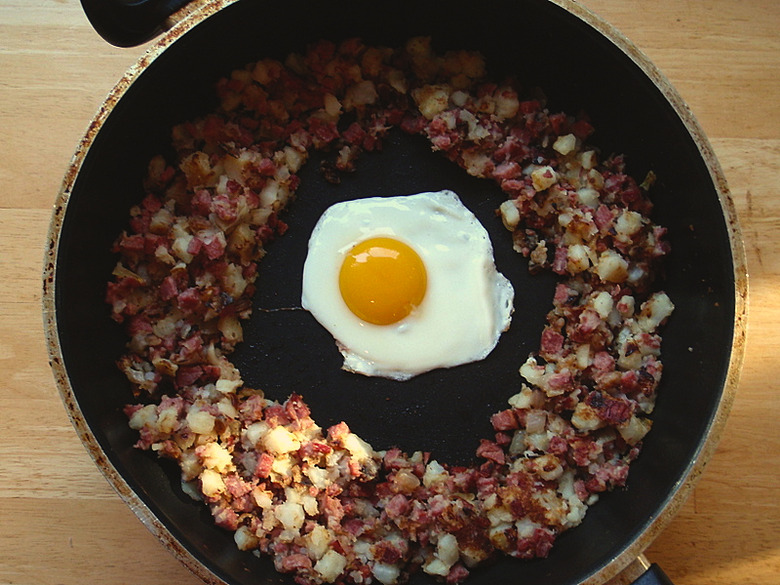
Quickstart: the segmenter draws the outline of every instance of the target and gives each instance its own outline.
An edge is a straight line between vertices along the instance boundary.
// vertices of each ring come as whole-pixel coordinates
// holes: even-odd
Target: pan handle
[[[140,45],[156,36],[165,30],[165,24],[167,19],[178,10],[187,4],[191,0],[81,0],[82,7],[92,26],[101,37],[111,44],[120,47],[128,47]]]
[[[630,585],[673,585],[673,583],[657,563],[648,564],[647,569],[636,579]]]

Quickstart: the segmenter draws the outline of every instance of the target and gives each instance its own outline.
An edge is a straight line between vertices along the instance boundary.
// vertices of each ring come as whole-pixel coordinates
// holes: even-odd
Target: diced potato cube
[[[423,476],[423,483],[425,487],[430,487],[439,482],[446,480],[448,476],[447,471],[435,460],[428,463]]]
[[[450,570],[450,567],[445,564],[444,562],[437,558],[433,558],[430,562],[423,566],[423,571],[428,574],[437,576],[446,577]]]
[[[157,416],[156,406],[153,404],[149,404],[135,411],[131,416],[129,420],[129,426],[134,430],[138,430],[146,426],[152,426],[156,424]]]
[[[373,104],[379,98],[373,81],[365,80],[347,88],[344,100],[344,107],[346,111],[350,111],[357,107]]]
[[[575,244],[568,247],[567,256],[567,269],[570,273],[575,274],[587,270],[590,266],[589,254],[590,250],[589,247],[583,244]]]
[[[438,114],[447,109],[449,101],[450,90],[449,86],[441,85],[428,85],[412,91],[413,97],[418,106],[420,112],[426,119],[431,120]]]
[[[268,432],[263,438],[263,443],[266,449],[272,453],[277,454],[282,454],[297,451],[301,446],[300,442],[295,435],[282,426],[277,426]]]
[[[499,207],[503,224],[509,231],[514,231],[520,220],[520,214],[513,200],[505,200]]]
[[[208,469],[204,469],[200,476],[201,484],[201,489],[204,495],[208,497],[213,497],[225,491],[226,487],[221,475],[215,471]]]
[[[533,357],[529,357],[526,361],[520,368],[520,373],[526,381],[535,386],[541,386],[543,382],[544,371],[544,367],[538,365]]]
[[[436,554],[440,560],[448,566],[452,566],[459,558],[459,552],[457,539],[453,534],[445,533],[439,537]]]
[[[464,168],[468,174],[477,177],[485,177],[492,164],[492,159],[483,153],[467,151],[462,156]]]
[[[373,448],[369,444],[353,433],[349,433],[345,438],[343,443],[345,448],[349,451],[352,457],[359,461],[364,461],[371,458],[375,455]]]
[[[186,417],[187,424],[194,433],[201,434],[208,434],[213,431],[215,423],[214,417],[209,413],[195,408],[191,408]]]
[[[603,426],[603,422],[593,408],[584,403],[580,402],[576,406],[571,419],[572,424],[579,430],[584,431],[589,431],[594,430]]]
[[[304,536],[306,547],[315,559],[320,559],[328,550],[332,536],[329,530],[321,524],[314,524],[313,529]]]
[[[550,166],[543,166],[532,171],[531,175],[533,187],[537,191],[542,191],[547,189],[558,182],[558,176],[555,170]]]
[[[614,304],[612,297],[607,291],[601,291],[592,298],[592,305],[593,307],[602,319],[606,319],[612,311]]]
[[[531,407],[531,401],[533,392],[531,388],[523,384],[520,392],[509,398],[508,402],[511,407],[518,409],[525,409]]]
[[[673,313],[674,306],[667,294],[663,292],[659,292],[654,294],[649,300],[642,304],[640,313],[637,319],[637,323],[642,330],[646,332],[652,332],[666,319]]]
[[[233,314],[228,314],[220,317],[218,321],[218,328],[222,334],[225,342],[232,344],[236,344],[243,341],[243,331],[242,326],[238,318]]]
[[[186,263],[193,261],[193,255],[188,252],[189,245],[193,239],[193,236],[189,234],[182,234],[175,238],[171,248],[176,257]]]
[[[509,88],[500,88],[496,96],[496,102],[495,115],[500,119],[511,119],[516,115],[519,109],[519,100],[516,92]]]
[[[648,419],[640,418],[633,414],[627,423],[618,426],[618,431],[623,439],[630,445],[634,445],[643,439],[644,437],[649,431],[653,423]]]
[[[240,388],[243,383],[242,380],[230,380],[222,378],[215,383],[216,390],[221,393],[226,394],[230,394],[235,393],[238,388]]]
[[[605,250],[599,257],[598,263],[595,271],[601,280],[605,282],[620,283],[625,281],[628,275],[628,263],[619,253],[612,250]]]
[[[629,210],[623,210],[621,214],[616,218],[615,227],[617,233],[624,241],[637,232],[642,226],[642,215],[636,212]]]
[[[238,549],[244,551],[253,549],[258,545],[259,541],[258,539],[247,526],[241,525],[234,534],[234,540]]]
[[[332,117],[337,117],[341,112],[342,106],[337,97],[329,93],[324,95],[324,108],[327,114]]]
[[[576,137],[572,134],[566,134],[568,135],[559,136],[553,144],[553,149],[562,155],[566,155],[575,150],[576,146]]]
[[[204,445],[199,454],[204,467],[215,470],[220,473],[227,472],[233,468],[232,455],[220,444],[213,442]]]
[[[591,187],[583,187],[577,190],[577,196],[580,203],[585,206],[595,209],[599,204],[599,192]]]
[[[580,163],[584,169],[589,170],[594,168],[598,163],[598,157],[595,151],[590,150],[580,153]]]
[[[376,580],[385,585],[395,585],[398,581],[400,574],[400,568],[395,565],[391,565],[384,563],[375,563],[372,568],[372,573]]]
[[[333,583],[339,576],[347,565],[347,560],[345,557],[334,550],[328,550],[317,562],[314,566],[314,571],[319,574],[323,581],[329,583]]]
[[[255,447],[268,431],[270,426],[264,421],[258,421],[248,426],[243,432],[242,442],[248,447]]]
[[[278,505],[274,508],[274,513],[286,530],[298,530],[302,527],[305,520],[305,515],[303,507],[300,504],[289,501]]]

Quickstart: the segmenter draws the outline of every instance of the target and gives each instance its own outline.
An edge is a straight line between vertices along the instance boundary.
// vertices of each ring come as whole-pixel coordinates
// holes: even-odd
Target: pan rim
[[[629,58],[653,84],[677,115],[695,144],[706,166],[719,200],[729,239],[734,279],[734,319],[729,362],[718,406],[695,453],[667,499],[631,542],[627,542],[616,556],[579,583],[586,585],[608,582],[635,561],[668,524],[686,501],[716,449],[734,400],[744,359],[748,306],[748,275],[744,245],[734,203],[729,191],[723,171],[708,140],[690,108],[669,81],[641,50],[619,31],[600,17],[572,0],[545,0],[561,8],[592,28]],[[131,487],[105,454],[82,412],[66,371],[57,324],[55,278],[61,232],[71,193],[86,156],[113,108],[140,75],[181,36],[214,14],[240,0],[195,0],[173,16],[171,29],[150,47],[114,86],[93,118],[73,155],[54,204],[43,265],[43,321],[49,360],[60,395],[82,443],[109,483],[138,518],[180,562],[207,584],[228,585],[191,551],[176,540],[171,532]]]

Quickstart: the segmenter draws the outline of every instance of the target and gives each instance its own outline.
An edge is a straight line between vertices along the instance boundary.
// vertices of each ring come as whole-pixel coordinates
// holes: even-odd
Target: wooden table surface
[[[66,415],[48,365],[41,314],[41,268],[51,208],[72,153],[103,98],[144,48],[120,49],[108,46],[90,29],[77,0],[0,0],[0,285],[0,452],[0,585],[162,584],[194,585],[201,582],[166,551],[117,496],[87,455]],[[780,3],[776,0],[582,0],[584,4],[628,35],[671,80],[702,124],[725,171],[740,218],[750,271],[750,311],[746,360],[737,397],[720,445],[688,502],[647,551],[650,560],[658,562],[678,585],[780,584],[780,376],[772,369],[780,364],[780,275],[780,40]]]

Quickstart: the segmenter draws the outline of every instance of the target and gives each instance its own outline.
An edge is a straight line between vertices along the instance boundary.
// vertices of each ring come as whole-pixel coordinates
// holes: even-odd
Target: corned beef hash
[[[137,446],[179,463],[184,491],[208,506],[217,525],[233,532],[237,548],[272,557],[276,568],[301,583],[400,584],[418,570],[449,583],[461,583],[476,566],[501,554],[523,559],[546,556],[560,533],[579,524],[600,493],[622,485],[648,431],[662,369],[659,328],[674,309],[667,295],[652,288],[657,264],[669,251],[664,229],[650,220],[652,174],[640,182],[628,175],[622,156],[604,156],[587,142],[594,130],[587,118],[548,111],[542,98],[524,98],[517,80],[489,80],[481,55],[461,50],[436,55],[428,38],[414,38],[401,48],[372,47],[353,39],[337,45],[325,40],[282,62],[266,58],[233,73],[216,86],[222,104],[217,111],[172,129],[175,158],[150,160],[143,200],[130,211],[129,228],[116,239],[117,264],[106,292],[114,320],[125,325],[130,341],[119,363],[138,399],[126,407],[130,426],[140,434]],[[507,239],[532,272],[549,270],[560,276],[536,353],[518,357],[520,388],[491,419],[493,435],[482,438],[470,467],[434,460],[424,448],[408,454],[390,445],[370,445],[351,431],[345,421],[323,430],[313,419],[303,397],[295,393],[278,402],[245,385],[228,356],[243,339],[242,321],[250,315],[258,265],[272,240],[286,232],[283,211],[299,185],[298,173],[314,148],[331,153],[321,169],[324,179],[337,184],[341,173],[355,170],[359,153],[378,150],[391,128],[428,138],[432,147],[471,175],[496,182],[507,196],[495,216],[507,228]],[[422,302],[419,273],[407,292],[391,295],[411,315]],[[400,273],[417,266],[415,242],[386,232],[371,235],[412,246]],[[379,324],[350,307],[351,315],[371,328],[398,327],[406,315]],[[352,254],[381,256],[400,246],[383,241]],[[336,272],[331,303],[342,302],[355,283],[341,286]],[[357,304],[379,302],[358,285]],[[429,275],[434,273],[436,260],[422,260]],[[511,313],[511,293],[501,297]]]

